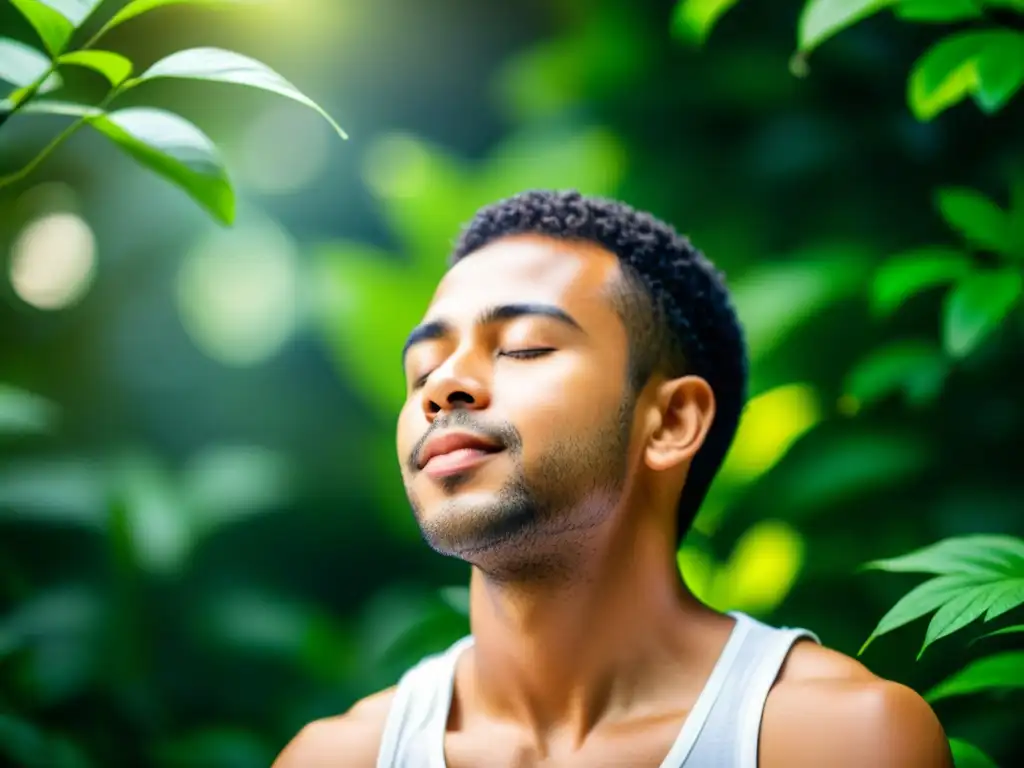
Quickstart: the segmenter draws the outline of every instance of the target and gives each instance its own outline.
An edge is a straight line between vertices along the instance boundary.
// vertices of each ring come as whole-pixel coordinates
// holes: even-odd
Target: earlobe
[[[655,471],[668,470],[691,460],[704,441],[715,414],[715,398],[711,387],[703,378],[696,376],[686,376],[664,382],[659,386],[656,401],[661,420],[650,437],[645,453],[645,463]]]

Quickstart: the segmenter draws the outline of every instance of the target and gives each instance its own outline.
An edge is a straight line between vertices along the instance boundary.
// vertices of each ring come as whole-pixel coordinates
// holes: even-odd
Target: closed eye
[[[529,359],[536,358],[555,351],[553,348],[528,348],[530,349],[512,350],[498,352],[500,356],[510,357],[514,359]]]

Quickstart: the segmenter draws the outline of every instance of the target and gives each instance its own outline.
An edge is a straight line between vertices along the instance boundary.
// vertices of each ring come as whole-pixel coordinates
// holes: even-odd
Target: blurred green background
[[[124,100],[172,109],[198,124],[221,145],[240,196],[237,225],[220,229],[181,191],[138,167],[98,136],[82,131],[26,181],[0,191],[0,757],[14,765],[265,767],[305,721],[343,711],[359,697],[391,684],[413,661],[464,634],[467,569],[422,545],[401,487],[393,446],[393,421],[405,392],[398,354],[405,334],[424,311],[459,226],[481,205],[531,187],[567,187],[618,197],[675,223],[727,273],[750,338],[753,396],[738,441],[679,560],[691,588],[717,608],[739,608],[777,624],[810,627],[831,647],[855,654],[882,614],[920,578],[858,572],[861,563],[969,532],[1023,533],[1021,307],[970,356],[951,362],[940,352],[941,292],[925,291],[883,321],[871,310],[870,284],[880,263],[911,248],[958,245],[932,202],[937,186],[970,185],[1005,205],[1015,183],[1024,198],[1024,98],[991,117],[965,102],[927,123],[916,121],[905,101],[907,71],[940,30],[879,16],[846,31],[814,53],[803,78],[790,73],[800,2],[742,2],[724,16],[702,50],[672,35],[672,2],[556,0],[484,3],[467,0],[271,0],[242,7],[167,9],[115,30],[104,44],[145,66],[176,49],[204,45],[232,48],[267,62],[323,105],[352,136],[343,142],[312,112],[262,93],[194,83],[151,83]],[[873,671],[923,690],[963,664],[971,653],[962,638],[943,639],[915,663],[923,627],[917,624],[874,643],[862,658]],[[1007,766],[1022,756],[1020,695],[984,709],[971,699],[944,701],[937,709],[950,734],[972,740]],[[64,117],[19,114],[0,129],[0,171],[15,171],[68,123]],[[850,373],[881,348],[917,361],[866,385]],[[0,5],[2,33],[37,46],[31,27],[7,3]],[[66,73],[69,89],[101,97],[101,80],[85,71]]]

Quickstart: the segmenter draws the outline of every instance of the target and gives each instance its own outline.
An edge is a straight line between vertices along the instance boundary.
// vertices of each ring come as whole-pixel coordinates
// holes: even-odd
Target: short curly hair
[[[704,444],[696,454],[678,504],[677,539],[681,542],[693,521],[733,441],[747,394],[748,361],[742,329],[720,271],[669,224],[618,201],[581,195],[578,191],[531,190],[481,208],[463,229],[451,257],[452,265],[496,239],[521,234],[536,234],[560,240],[593,242],[618,256],[624,276],[611,298],[626,327],[630,345],[629,377],[636,393],[656,371],[672,377],[690,374],[705,378],[715,394],[717,412]]]

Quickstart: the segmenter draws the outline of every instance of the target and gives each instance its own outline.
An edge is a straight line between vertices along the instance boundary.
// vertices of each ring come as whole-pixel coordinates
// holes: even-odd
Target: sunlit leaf
[[[798,48],[804,52],[809,52],[826,40],[845,29],[893,4],[896,0],[807,0],[800,17],[798,29]]]
[[[346,137],[345,132],[322,108],[279,74],[266,65],[249,57],[230,51],[214,48],[197,48],[177,52],[158,61],[140,76],[126,84],[132,86],[158,78],[182,78],[243,85],[278,94],[311,108],[327,120],[340,136]]]
[[[1012,579],[1005,583],[1004,588],[992,603],[986,613],[985,620],[989,621],[1002,615],[1024,604],[1024,578]]]
[[[0,38],[0,79],[20,88],[30,86],[46,73],[50,67],[50,60],[36,49],[9,38]],[[62,85],[62,79],[54,72],[42,82],[38,92],[42,93],[51,92]]]
[[[74,25],[63,15],[54,8],[52,3],[41,0],[11,0],[12,5],[19,10],[36,31],[48,51],[53,55],[58,55],[63,50],[74,31]]]
[[[960,21],[982,17],[983,13],[980,0],[897,0],[893,8],[895,15],[903,20],[923,22],[951,22]]]
[[[911,403],[922,404],[931,401],[940,391],[948,370],[948,365],[940,350],[932,343],[912,340],[895,342],[875,349],[856,366],[847,377],[843,390],[847,396],[854,398],[859,407],[873,403],[895,391],[904,390]]]
[[[206,5],[210,6],[244,4],[252,4],[257,0],[132,0],[115,14],[104,26],[101,31],[101,35],[119,25],[153,10],[168,6],[179,5]]]
[[[889,572],[976,575],[992,574],[1008,577],[1024,577],[1024,540],[1013,536],[996,534],[975,534],[966,536],[945,539],[901,556],[868,562],[865,567]]]
[[[120,54],[108,51],[96,50],[82,50],[68,53],[61,56],[58,61],[63,65],[69,64],[88,68],[102,75],[114,86],[120,85],[130,76],[133,68],[132,62]]]
[[[1024,286],[1024,279],[1018,269],[1007,268],[998,270],[976,271],[961,279],[946,297],[943,322],[943,343],[948,353],[955,357],[962,357],[968,354],[993,331],[997,328],[1019,300]]]
[[[997,768],[996,764],[981,750],[972,744],[956,738],[949,738],[949,744],[953,756],[955,768]]]
[[[973,661],[926,693],[925,698],[931,702],[954,696],[984,692],[1024,688],[1024,651],[1009,651]]]
[[[691,40],[699,44],[705,41],[718,19],[736,4],[738,0],[679,0],[675,8],[673,16],[673,31],[683,39]]]
[[[223,224],[232,224],[235,214],[235,197],[221,156],[212,141],[193,124],[176,115],[157,109],[137,107],[90,117],[88,122],[141,164],[179,186]]]
[[[57,418],[57,409],[51,402],[35,394],[4,384],[0,382],[0,436],[7,435],[34,434],[45,433],[52,429]]]
[[[949,225],[959,232],[970,245],[1002,253],[1010,251],[1010,216],[989,199],[976,190],[959,187],[947,187],[939,190],[936,195],[936,205]]]
[[[923,644],[918,654],[919,660],[929,645],[942,638],[949,635],[970,624],[983,615],[1005,588],[1005,584],[999,581],[992,583],[971,587],[947,602],[938,609],[930,621]]]
[[[988,578],[986,575],[970,574],[955,574],[931,579],[917,586],[901,598],[882,618],[860,649],[859,655],[877,638],[928,614],[964,592],[986,582]]]

